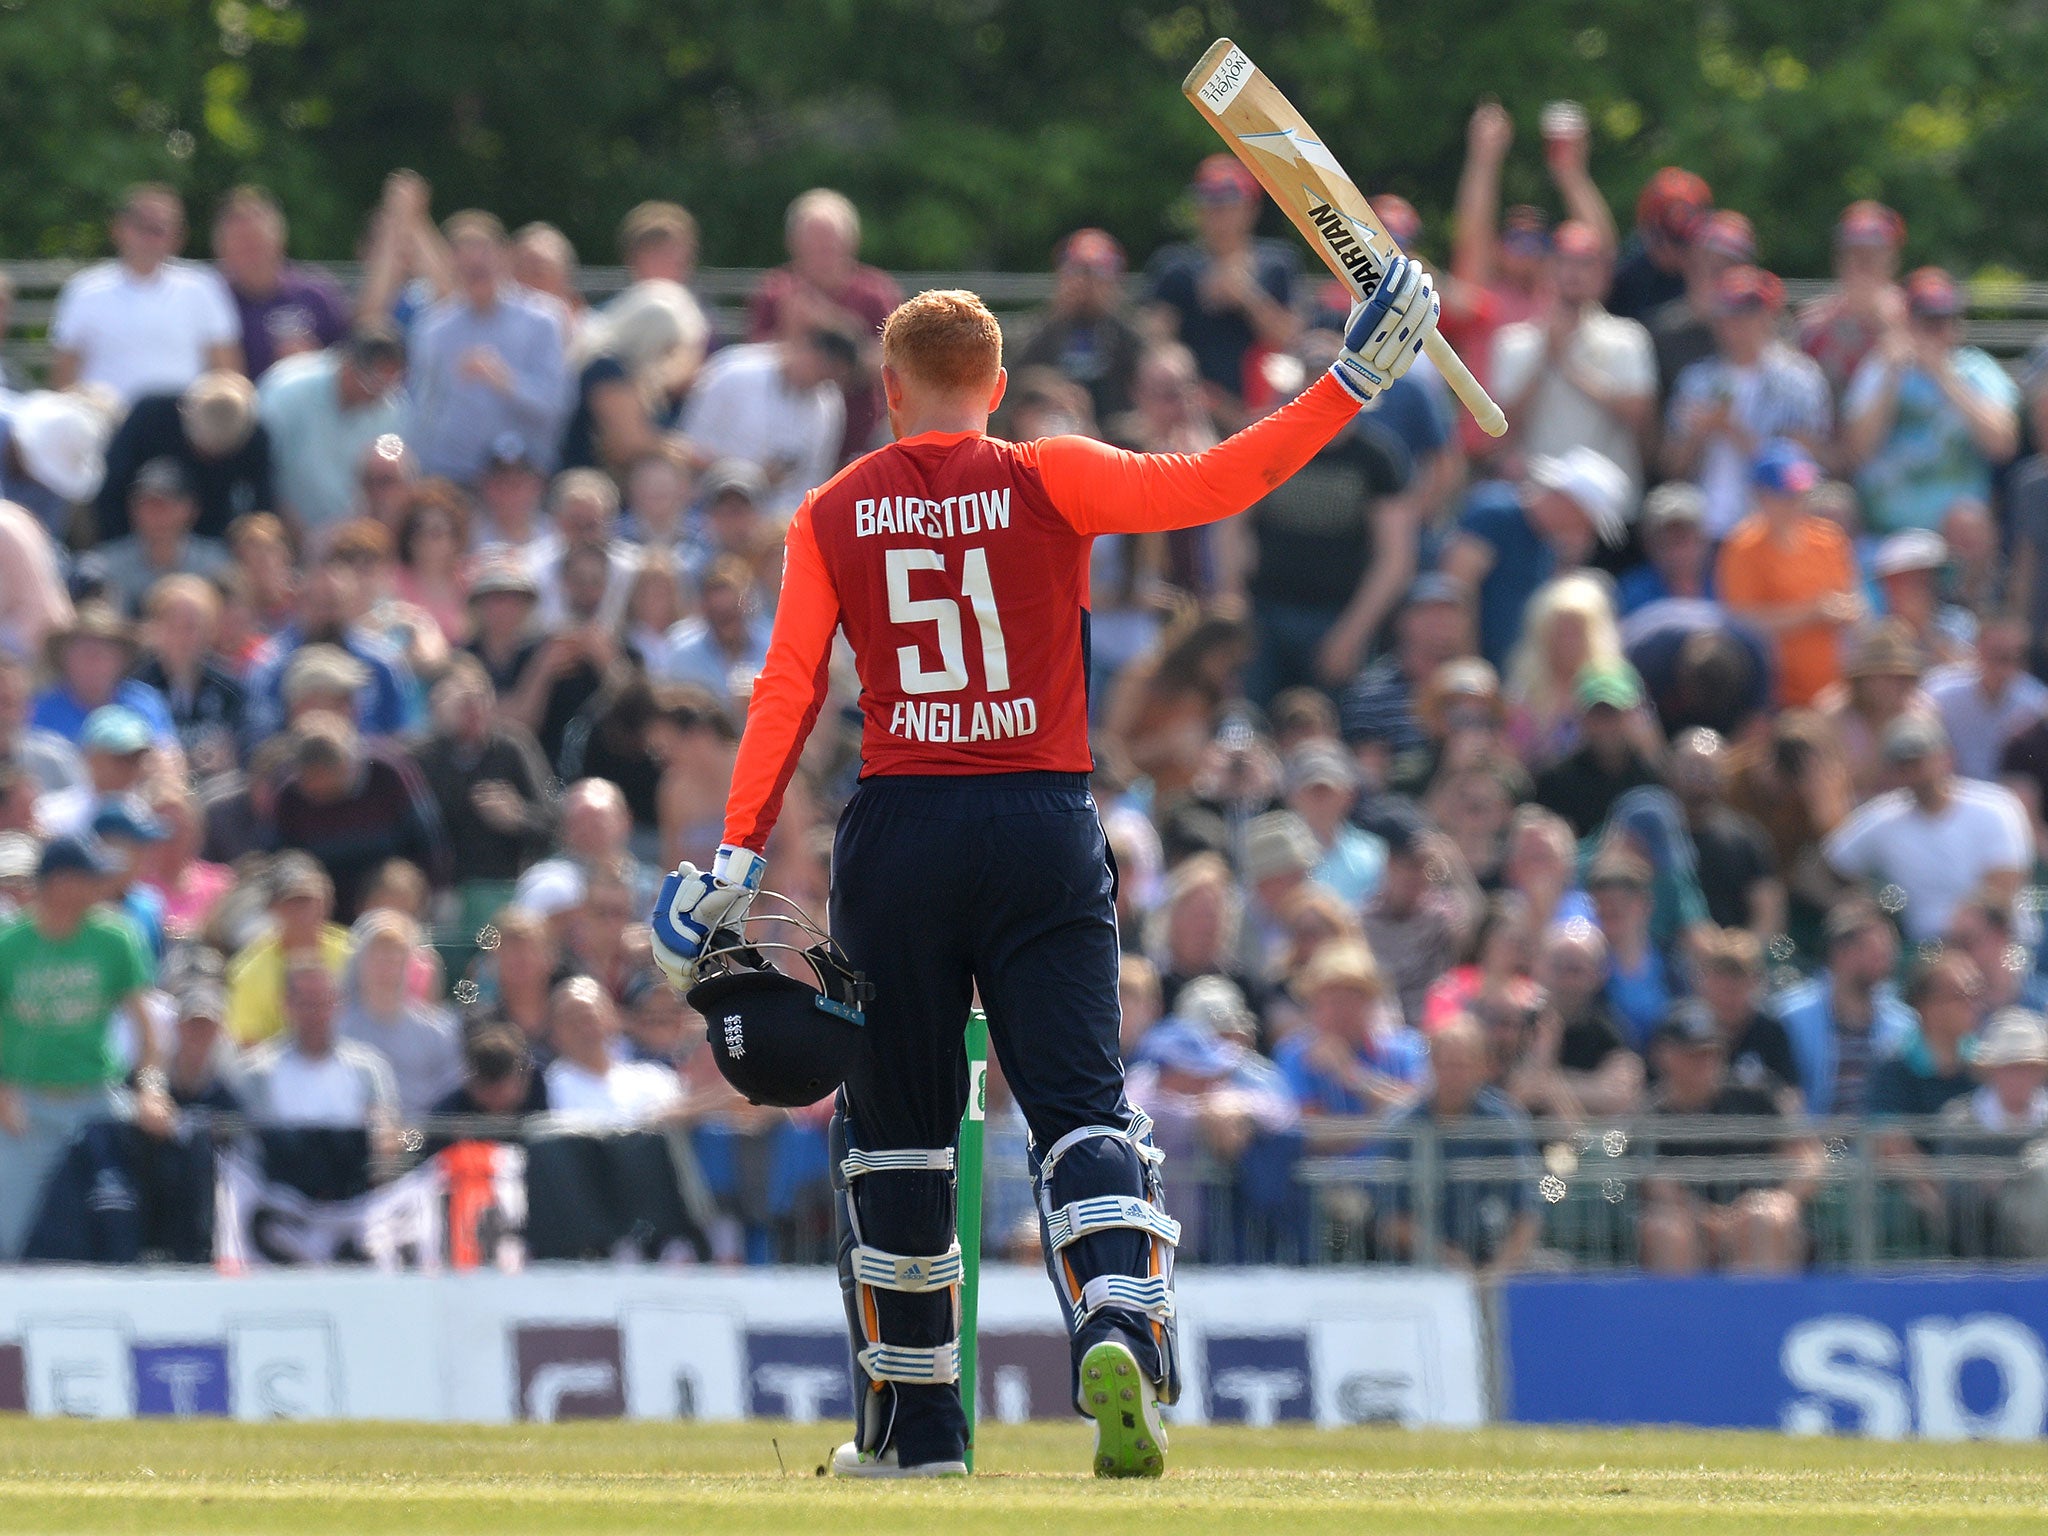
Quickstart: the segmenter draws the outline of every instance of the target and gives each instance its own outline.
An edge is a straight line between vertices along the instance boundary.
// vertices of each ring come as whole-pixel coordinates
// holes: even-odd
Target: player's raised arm
[[[1355,308],[1346,329],[1346,346],[1326,375],[1289,404],[1201,454],[1137,454],[1078,436],[1051,438],[1035,445],[1037,466],[1049,497],[1077,531],[1093,534],[1142,532],[1200,525],[1238,514],[1297,472],[1350,420],[1358,408],[1409,368],[1438,322],[1441,307],[1431,282],[1419,265],[1397,256],[1374,295]]]

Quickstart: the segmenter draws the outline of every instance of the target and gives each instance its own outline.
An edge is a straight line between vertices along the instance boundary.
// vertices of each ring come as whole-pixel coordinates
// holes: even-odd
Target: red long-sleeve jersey
[[[832,639],[843,625],[855,658],[863,713],[863,775],[1090,772],[1083,639],[1093,536],[1197,526],[1239,513],[1297,471],[1354,416],[1357,401],[1327,376],[1285,407],[1199,455],[1136,455],[1078,435],[1014,444],[975,433],[920,433],[867,455],[806,496],[788,529],[781,596],[766,662],[755,683],[727,809],[725,842],[764,849],[794,766],[826,694]]]

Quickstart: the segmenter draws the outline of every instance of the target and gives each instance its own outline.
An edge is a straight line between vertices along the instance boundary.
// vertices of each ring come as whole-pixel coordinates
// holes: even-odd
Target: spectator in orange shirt
[[[1780,704],[1802,706],[1841,675],[1839,632],[1864,617],[1850,543],[1838,526],[1805,510],[1805,496],[1819,481],[1819,469],[1804,447],[1782,437],[1765,444],[1751,466],[1754,511],[1731,532],[1719,555],[1716,586],[1725,605],[1771,637],[1777,651]]]

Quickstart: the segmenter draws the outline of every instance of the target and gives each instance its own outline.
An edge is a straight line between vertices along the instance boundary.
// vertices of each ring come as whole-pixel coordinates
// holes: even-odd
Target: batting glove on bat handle
[[[685,992],[694,982],[696,968],[717,932],[740,929],[752,900],[760,885],[766,862],[751,850],[724,844],[708,873],[685,861],[663,881],[650,920],[653,958],[674,989]]]
[[[1408,371],[1440,321],[1441,304],[1430,277],[1418,263],[1402,255],[1390,261],[1373,293],[1352,308],[1345,330],[1345,346],[1329,373],[1363,405]]]

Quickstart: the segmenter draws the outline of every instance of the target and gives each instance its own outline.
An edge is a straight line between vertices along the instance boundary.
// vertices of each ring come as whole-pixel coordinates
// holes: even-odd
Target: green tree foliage
[[[2048,270],[2048,210],[2037,168],[2048,162],[2048,12],[2034,0],[1898,0],[1861,8],[1809,0],[1447,0],[1397,9],[1366,0],[1239,0],[1236,5],[1105,0],[170,0],[0,0],[0,249],[11,255],[81,254],[101,248],[107,202],[125,181],[161,176],[203,203],[242,179],[271,185],[291,211],[301,252],[345,257],[388,169],[410,164],[435,182],[437,208],[488,205],[513,223],[544,216],[562,225],[589,260],[609,260],[616,217],[644,196],[677,196],[700,214],[712,263],[775,261],[784,204],[806,185],[840,185],[866,212],[871,255],[900,267],[1038,266],[1066,228],[1100,222],[1142,253],[1172,234],[1188,166],[1215,145],[1177,86],[1210,37],[1228,30],[1290,91],[1366,185],[1408,194],[1442,238],[1472,104],[1490,94],[1507,104],[1519,127],[1509,198],[1549,201],[1534,128],[1543,101],[1565,95],[1586,103],[1596,128],[1595,171],[1623,222],[1645,174],[1666,161],[1690,164],[1757,223],[1766,260],[1791,273],[1823,270],[1831,218],[1849,198],[1878,195],[1908,214],[1914,258]]]

